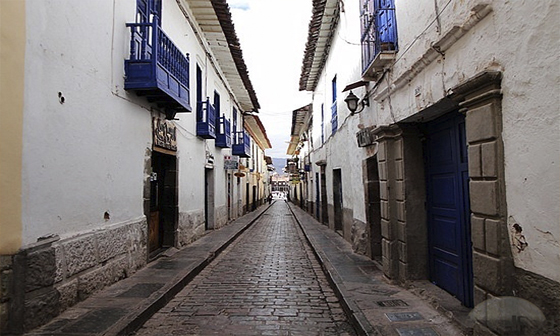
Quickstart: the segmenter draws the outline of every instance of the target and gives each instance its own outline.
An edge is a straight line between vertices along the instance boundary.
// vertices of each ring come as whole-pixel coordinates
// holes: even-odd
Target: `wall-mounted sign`
[[[175,151],[177,150],[176,137],[176,126],[172,123],[166,120],[155,117],[153,119],[153,142],[155,146]]]
[[[225,155],[224,158],[224,169],[228,170],[235,170],[239,169],[239,157],[237,156],[229,156]]]

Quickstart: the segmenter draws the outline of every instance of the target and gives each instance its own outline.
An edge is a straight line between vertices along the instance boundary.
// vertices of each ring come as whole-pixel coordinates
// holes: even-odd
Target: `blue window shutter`
[[[137,23],[147,23],[151,22],[149,17],[152,15],[158,16],[160,25],[161,23],[161,0],[137,0]]]
[[[336,131],[338,127],[337,108],[337,77],[335,76],[332,81],[332,100],[333,102],[331,108],[331,117],[332,133],[333,135]]]
[[[202,121],[202,105],[201,105],[203,100],[202,97],[202,71],[199,65],[197,63],[196,70],[196,99],[197,117],[197,121]]]
[[[394,0],[361,0],[360,14],[361,26],[362,67],[362,71],[366,71],[380,52],[393,51],[398,51],[398,43]]]
[[[331,118],[332,134],[334,135],[336,132],[338,128],[338,124],[337,107],[337,102],[335,101],[331,107],[331,111],[332,113]]]
[[[149,21],[149,0],[137,0],[137,20],[136,18],[137,23],[148,23]]]
[[[236,133],[237,131],[237,112],[236,108],[233,108],[233,132]]]
[[[396,24],[395,13],[394,0],[377,0],[376,17],[376,21],[379,45],[380,49],[378,50],[381,51],[396,50]]]
[[[337,77],[335,76],[332,81],[332,101],[333,103],[336,102],[337,98]]]

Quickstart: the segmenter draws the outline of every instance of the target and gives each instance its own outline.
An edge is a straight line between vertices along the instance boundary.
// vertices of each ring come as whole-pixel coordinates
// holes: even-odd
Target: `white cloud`
[[[238,9],[243,10],[245,11],[250,9],[250,6],[248,1],[240,0],[230,0],[228,3],[232,9]]]
[[[267,155],[274,157],[285,157],[291,128],[292,111],[309,103],[311,99],[309,93],[299,91],[299,79],[306,40],[308,26],[311,16],[311,1],[293,0],[229,0],[234,24],[243,51],[243,55],[249,71],[249,75],[254,87],[261,106],[259,115],[265,127],[274,149],[267,151]]]

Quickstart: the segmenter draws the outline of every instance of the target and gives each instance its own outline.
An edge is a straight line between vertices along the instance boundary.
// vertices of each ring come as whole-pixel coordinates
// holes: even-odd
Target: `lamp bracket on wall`
[[[348,95],[345,99],[346,104],[352,115],[362,112],[366,106],[369,106],[369,99],[367,95],[367,93],[361,100],[354,94],[353,94],[351,90]]]

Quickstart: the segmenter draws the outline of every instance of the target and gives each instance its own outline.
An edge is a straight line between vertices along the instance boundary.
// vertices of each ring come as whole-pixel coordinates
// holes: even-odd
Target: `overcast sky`
[[[279,158],[287,157],[286,152],[290,136],[292,111],[311,102],[311,93],[299,91],[299,79],[305,45],[307,38],[308,25],[311,18],[311,0],[227,0],[230,6],[237,35],[240,41],[244,59],[249,71],[249,75],[257,95],[261,107],[259,115],[265,127],[273,148],[266,151],[266,155]]]

